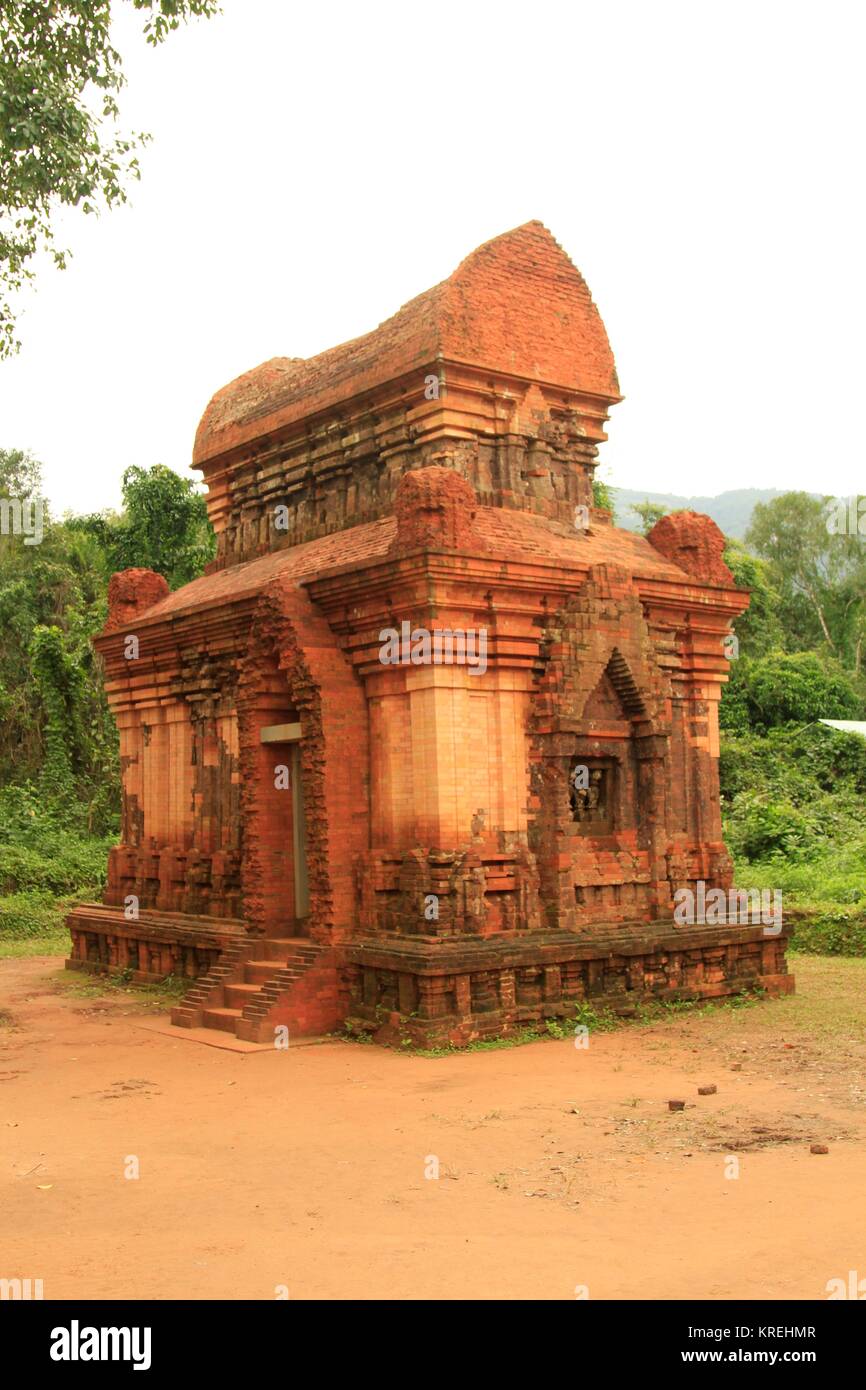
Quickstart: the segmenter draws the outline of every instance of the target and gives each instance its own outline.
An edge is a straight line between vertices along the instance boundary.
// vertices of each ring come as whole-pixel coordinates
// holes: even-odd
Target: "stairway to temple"
[[[218,963],[196,981],[180,1003],[172,1009],[172,1023],[180,1027],[218,1029],[250,1042],[274,1042],[276,1026],[286,1024],[291,1032],[303,1034],[326,1031],[336,1023],[336,973],[330,960],[331,952],[304,937],[290,936],[281,938],[260,938],[232,944],[222,955]]]

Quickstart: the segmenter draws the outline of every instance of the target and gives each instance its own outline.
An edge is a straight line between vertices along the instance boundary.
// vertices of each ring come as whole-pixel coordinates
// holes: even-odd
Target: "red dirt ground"
[[[141,1000],[113,990],[93,999],[70,993],[56,958],[0,960],[0,1006],[12,1019],[0,1032],[0,1277],[43,1278],[45,1298],[273,1299],[282,1284],[292,1299],[573,1299],[579,1285],[593,1298],[826,1298],[826,1281],[866,1269],[866,1209],[862,1197],[866,1149],[865,1004],[835,1031],[833,1010],[843,967],[858,968],[843,984],[862,1001],[866,962],[809,961],[797,966],[801,999],[688,1015],[592,1036],[588,1050],[552,1039],[517,1048],[425,1059],[343,1041],[242,1055],[145,1031]],[[434,1154],[440,1162],[439,1180],[425,1179],[425,1162]],[[140,1159],[140,1179],[123,1177],[129,1155]],[[739,1157],[739,1178],[724,1177],[732,1153]],[[810,1154],[811,1142],[828,1144],[828,1156]],[[684,1112],[668,1113],[671,1098],[686,1100]],[[698,1096],[703,1083],[717,1084],[716,1095]]]

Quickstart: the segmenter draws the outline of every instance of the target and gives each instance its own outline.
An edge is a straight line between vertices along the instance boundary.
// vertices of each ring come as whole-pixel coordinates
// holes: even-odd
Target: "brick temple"
[[[112,577],[107,625],[96,640],[119,733],[123,782],[122,841],[111,853],[105,901],[73,910],[71,967],[128,970],[140,982],[187,975],[191,989],[172,1015],[178,1027],[217,1027],[249,1041],[272,1041],[280,1024],[297,1034],[324,1033],[346,1022],[386,1040],[459,1043],[505,1033],[527,1021],[573,1013],[577,1000],[626,1010],[642,999],[715,997],[754,987],[789,989],[782,932],[751,924],[677,923],[673,896],[682,888],[730,889],[733,869],[720,832],[717,704],[729,670],[724,638],[748,602],[723,561],[724,538],[712,519],[685,511],[662,518],[647,538],[618,529],[593,501],[593,476],[609,410],[621,397],[607,333],[582,277],[542,224],[533,221],[478,248],[442,283],[416,298],[372,333],[309,359],[275,358],[221,389],[207,407],[196,436],[193,466],[202,474],[219,551],[205,576],[172,593],[158,574],[132,569]]]

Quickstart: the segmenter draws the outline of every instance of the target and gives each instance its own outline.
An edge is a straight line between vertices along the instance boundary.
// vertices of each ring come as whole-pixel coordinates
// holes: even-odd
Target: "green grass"
[[[791,951],[789,963],[799,985],[795,994],[773,1001],[765,1026],[772,1028],[775,1014],[775,1025],[784,1024],[821,1036],[846,1036],[866,1041],[866,959],[858,958],[806,956]]]
[[[866,911],[834,907],[818,911],[806,921],[795,924],[792,948],[801,953],[827,956],[866,957]]]
[[[163,1011],[178,1003],[193,982],[185,977],[171,976],[156,984],[132,984],[130,971],[117,972],[113,974],[95,974],[88,971],[64,971],[55,976],[55,983],[62,992],[78,998],[90,999],[126,997],[133,1001],[151,1005],[156,1009]]]
[[[673,1029],[678,1035],[682,1030],[731,1048],[745,1041],[760,1047],[777,1048],[798,1037],[824,1048],[828,1057],[836,1057],[840,1043],[866,1043],[866,958],[827,957],[791,952],[789,959],[797,984],[796,993],[771,999],[756,989],[721,1000],[647,1002],[629,1019],[609,1014],[603,1030]],[[398,1047],[400,1054],[432,1059],[523,1046],[530,1043],[571,1038],[574,1018],[553,1020],[520,1029],[510,1037],[476,1041],[464,1047],[449,1044],[430,1048]]]
[[[757,889],[778,889],[782,892],[783,913],[796,909],[789,919],[794,931],[791,947],[801,953],[866,957],[866,863],[863,843],[859,841],[805,862],[789,862],[777,859],[760,862],[737,862],[735,880],[739,886]]]
[[[91,889],[70,897],[58,898],[48,890],[32,889],[0,896],[0,959],[47,955],[69,955],[70,937],[65,924],[65,918],[75,903],[96,896],[99,890]]]
[[[689,1027],[709,1037],[736,1043],[739,1031],[770,1046],[780,1046],[798,1033],[819,1040],[866,1042],[866,959],[807,955],[789,952],[789,965],[795,977],[795,994],[762,1000],[761,1008],[728,1010],[715,1008],[698,1011],[689,1019]]]
[[[9,958],[25,958],[37,956],[54,956],[63,957],[69,955],[71,943],[69,932],[63,929],[55,933],[21,938],[5,938],[0,935],[0,959]]]
[[[517,1030],[509,1036],[475,1040],[464,1046],[446,1044],[428,1048],[412,1046],[411,1041],[405,1039],[399,1050],[406,1055],[425,1058],[438,1058],[475,1052],[486,1052],[518,1047],[553,1036],[539,1027],[526,1027]]]

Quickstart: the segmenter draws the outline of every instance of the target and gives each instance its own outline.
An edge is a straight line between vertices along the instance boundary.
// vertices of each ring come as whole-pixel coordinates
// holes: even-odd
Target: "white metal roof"
[[[853,721],[826,719],[818,721],[827,726],[846,732],[858,734],[866,739],[866,721]]]

